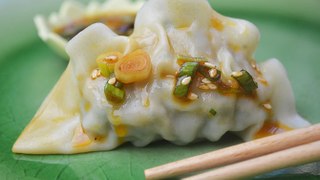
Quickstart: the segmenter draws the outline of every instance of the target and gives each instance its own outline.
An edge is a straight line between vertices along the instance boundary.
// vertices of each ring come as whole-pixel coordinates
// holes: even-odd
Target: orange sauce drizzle
[[[293,130],[293,129],[277,121],[266,121],[263,126],[256,134],[254,138],[255,139],[263,138],[266,137],[277,134],[284,132]]]
[[[214,18],[211,19],[211,23],[214,28],[219,31],[223,31],[224,29],[224,27],[223,22],[219,19],[214,17]]]
[[[115,131],[118,137],[122,138],[126,136],[128,133],[128,129],[126,125],[120,125],[116,126],[113,127],[115,127]]]

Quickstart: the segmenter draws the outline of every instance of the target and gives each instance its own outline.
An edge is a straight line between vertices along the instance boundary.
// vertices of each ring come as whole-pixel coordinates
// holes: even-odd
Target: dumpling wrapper
[[[149,0],[139,12],[136,19],[134,32],[130,37],[118,36],[107,27],[101,24],[94,24],[80,33],[67,44],[67,51],[70,57],[70,62],[66,70],[57,84],[48,96],[33,119],[25,129],[14,145],[12,150],[16,153],[37,154],[70,154],[113,149],[125,142],[130,142],[137,146],[144,146],[155,140],[164,139],[180,145],[191,143],[197,139],[205,138],[211,141],[217,141],[228,131],[235,132],[245,140],[252,140],[267,120],[273,120],[293,129],[310,125],[296,113],[293,93],[284,68],[278,60],[272,59],[260,65],[262,75],[258,74],[251,65],[252,55],[259,41],[259,33],[256,27],[247,21],[225,17],[214,11],[206,0]],[[162,78],[162,74],[174,74],[179,68],[175,57],[179,54],[197,57],[201,56],[207,57],[209,61],[221,68],[226,84],[232,72],[245,69],[256,78],[264,78],[268,83],[258,82],[257,96],[255,100],[248,98],[235,96],[226,96],[216,92],[195,91],[200,98],[186,106],[175,101],[172,92],[175,82],[173,78]],[[152,81],[147,84],[143,83],[132,84],[127,90],[126,103],[117,110],[105,99],[104,89],[107,79],[102,77],[95,80],[91,79],[91,72],[97,68],[96,57],[103,53],[116,51],[127,54],[137,49],[142,49],[150,55],[153,67]],[[272,107],[272,118],[263,106],[264,102],[269,102]],[[218,112],[216,116],[209,116],[208,112],[212,107]]]

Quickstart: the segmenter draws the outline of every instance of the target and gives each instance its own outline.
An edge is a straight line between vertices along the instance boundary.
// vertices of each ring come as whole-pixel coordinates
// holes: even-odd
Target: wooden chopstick
[[[242,161],[260,156],[279,151],[301,145],[306,144],[320,140],[320,123],[309,127],[295,130],[272,136],[248,142],[215,151],[174,162],[163,165],[149,169],[145,170],[145,176],[147,180],[156,179],[162,179],[195,172],[206,169],[218,167],[237,162]]]
[[[320,160],[320,141],[319,141],[308,144],[302,145],[285,150],[262,156],[230,165],[219,168],[208,172],[197,175],[183,179],[184,180],[197,180],[220,179],[239,179],[253,176],[264,173],[270,172],[274,170],[280,169],[292,166],[296,166],[298,165]]]

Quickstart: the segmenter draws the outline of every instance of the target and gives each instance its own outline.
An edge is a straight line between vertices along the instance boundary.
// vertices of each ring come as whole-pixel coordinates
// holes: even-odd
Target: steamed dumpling
[[[44,154],[67,154],[93,151],[110,150],[126,142],[130,142],[137,146],[144,146],[155,140],[162,139],[181,145],[190,143],[199,138],[205,138],[211,141],[218,141],[222,135],[229,131],[236,133],[245,140],[251,140],[265,134],[269,135],[296,128],[308,126],[307,122],[296,113],[293,93],[284,68],[278,60],[272,59],[260,65],[256,64],[252,56],[259,41],[259,33],[256,27],[247,21],[225,17],[212,10],[207,0],[149,0],[137,14],[133,35],[127,37],[118,35],[103,24],[94,24],[80,33],[67,44],[67,52],[70,57],[70,62],[66,71],[47,98],[34,118],[26,128],[13,147],[13,151],[17,153]],[[139,55],[139,62],[151,62],[152,68],[147,77],[139,77],[139,81],[126,84],[118,91],[118,95],[125,91],[124,101],[117,105],[105,95],[105,87],[113,84],[123,78],[117,74],[119,63],[137,55],[137,50]],[[180,64],[181,55],[193,64],[221,73],[217,81],[212,82],[197,73],[177,81],[178,73],[186,63]],[[115,53],[120,54],[113,58],[120,59],[115,66],[116,75],[102,75],[96,60],[102,54],[111,54]],[[179,82],[192,84],[187,95],[181,99],[174,93]],[[276,128],[274,132],[265,132],[265,126],[271,126]],[[243,82],[237,78],[247,75],[245,82],[249,86],[243,86]],[[129,69],[140,69],[133,63],[127,63]]]
[[[65,1],[62,5],[60,11],[57,13],[53,13],[47,18],[41,15],[37,15],[34,19],[40,38],[52,48],[57,53],[63,58],[68,59],[68,55],[65,51],[65,47],[68,41],[81,31],[93,23],[100,22],[106,24],[119,35],[129,35],[132,33],[134,20],[137,12],[143,4],[144,0],[139,0],[134,2],[130,0],[108,0],[103,3],[99,3],[95,1],[91,1],[87,6],[77,1]]]

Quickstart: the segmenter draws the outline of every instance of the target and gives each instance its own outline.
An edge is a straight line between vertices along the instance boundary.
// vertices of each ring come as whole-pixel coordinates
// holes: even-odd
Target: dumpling
[[[87,6],[77,1],[65,1],[62,5],[59,13],[52,13],[47,20],[43,15],[37,15],[34,19],[40,38],[52,48],[57,53],[63,58],[68,59],[68,57],[65,51],[65,47],[68,41],[81,31],[93,23],[100,22],[106,24],[115,32],[120,35],[130,35],[133,30],[133,26],[136,14],[143,4],[144,0],[139,0],[134,2],[130,0],[107,0],[106,2],[102,3],[91,1]]]
[[[134,32],[130,37],[116,35],[110,28],[102,24],[94,24],[84,30],[69,42],[66,49],[70,59],[68,67],[33,119],[20,136],[13,147],[13,152],[33,154],[68,154],[95,151],[110,150],[128,141],[137,146],[145,146],[158,139],[163,139],[179,145],[184,145],[203,138],[216,142],[228,131],[234,132],[246,141],[292,129],[309,126],[308,122],[299,116],[296,111],[293,93],[284,68],[278,60],[272,59],[260,65],[255,62],[253,54],[259,41],[259,30],[251,23],[244,20],[225,17],[214,11],[206,0],[149,0],[137,14]]]

